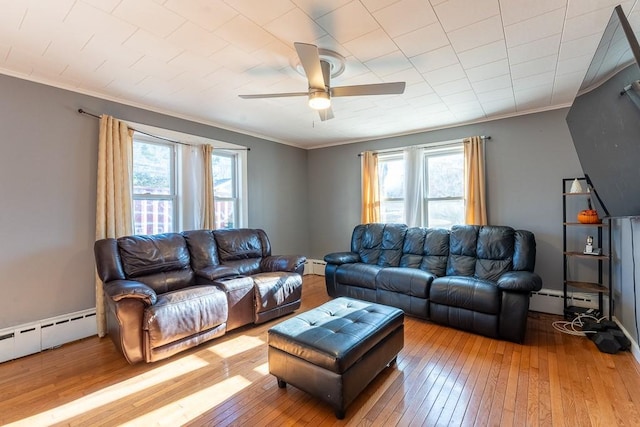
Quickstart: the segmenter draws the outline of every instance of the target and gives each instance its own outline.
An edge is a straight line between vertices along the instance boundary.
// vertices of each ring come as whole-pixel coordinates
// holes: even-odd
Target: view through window
[[[154,234],[174,231],[176,227],[176,151],[174,145],[147,141],[143,139],[135,138],[133,145],[133,200],[134,234]]]
[[[198,227],[191,211],[198,209],[184,205],[186,200],[197,198],[198,191],[186,176],[193,164],[186,162],[178,144],[164,141],[134,132],[133,149],[133,169],[132,173],[134,230],[134,234],[154,234],[179,231]],[[232,228],[242,226],[243,208],[241,195],[247,190],[242,187],[241,174],[243,170],[241,156],[237,151],[222,148],[214,150],[211,158],[214,186],[215,228]]]
[[[461,143],[453,147],[424,149],[423,158],[424,175],[422,193],[423,203],[422,222],[426,227],[443,228],[450,228],[453,224],[464,224],[464,157]],[[378,153],[379,185],[381,197],[381,222],[387,222],[405,223],[405,164],[402,152]]]

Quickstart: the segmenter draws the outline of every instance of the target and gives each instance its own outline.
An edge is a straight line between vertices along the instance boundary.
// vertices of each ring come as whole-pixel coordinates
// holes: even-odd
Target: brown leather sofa
[[[225,334],[229,330],[252,323],[262,323],[300,308],[302,279],[305,257],[296,255],[286,256],[272,256],[270,243],[264,231],[259,229],[229,229],[225,230],[200,230],[154,235],[143,235],[104,239],[95,242],[94,250],[98,275],[103,282],[107,313],[108,334],[129,363],[157,361]]]

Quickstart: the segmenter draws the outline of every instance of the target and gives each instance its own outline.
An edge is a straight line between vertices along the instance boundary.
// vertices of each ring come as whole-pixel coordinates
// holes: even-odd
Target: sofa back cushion
[[[359,254],[361,261],[368,264],[377,265],[381,267],[395,267],[399,266],[402,255],[403,244],[407,230],[407,226],[403,224],[385,224],[373,223],[371,224],[361,224],[355,227],[352,235],[351,246],[351,251]]]
[[[462,226],[453,226],[450,235],[450,254],[447,266],[447,276],[471,276],[482,279],[495,281],[505,272],[513,270],[513,261],[515,245],[515,230],[510,227],[500,226],[474,226],[464,225]]]
[[[533,272],[535,267],[536,251],[536,244],[534,235],[530,231],[522,230],[516,230],[515,232],[513,266],[513,270],[520,271],[528,271]]]
[[[446,273],[447,276],[473,276],[475,271],[476,252],[477,240],[479,226],[453,226],[450,232],[450,251]]]
[[[400,267],[405,267],[418,268],[440,277],[445,275],[449,253],[449,231],[445,229],[435,229],[416,227],[412,227],[407,230],[405,237],[400,263]]]
[[[212,230],[190,230],[181,233],[184,237],[188,247],[190,254],[192,268],[196,271],[201,270],[210,266],[215,266],[220,265],[216,243]]]
[[[217,245],[218,257],[221,264],[237,269],[240,274],[255,274],[260,272],[260,263],[263,258],[271,255],[271,246],[266,234],[262,229],[221,229],[212,231]]]
[[[167,234],[127,236],[117,239],[117,245],[122,265],[126,278],[138,280],[152,287],[156,292],[161,293],[182,288],[193,284],[193,273],[190,266],[190,257],[186,242],[183,236],[177,233],[165,233]]]

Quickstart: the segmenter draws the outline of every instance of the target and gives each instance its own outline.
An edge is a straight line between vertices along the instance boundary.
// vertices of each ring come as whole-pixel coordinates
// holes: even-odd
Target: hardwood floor
[[[630,353],[603,354],[588,339],[558,333],[550,326],[555,316],[531,313],[526,342],[521,345],[490,339],[409,317],[405,321],[405,346],[395,367],[384,370],[348,409],[344,421],[337,420],[329,407],[291,386],[279,390],[275,378],[268,374],[266,337],[268,328],[283,319],[234,331],[223,337],[158,363],[128,365],[109,340],[93,337],[0,365],[0,423],[4,425],[169,425],[212,426],[241,425],[259,426],[272,425],[327,425],[382,426],[402,425],[503,426],[640,426],[640,369]],[[304,276],[302,311],[328,301],[322,276]]]

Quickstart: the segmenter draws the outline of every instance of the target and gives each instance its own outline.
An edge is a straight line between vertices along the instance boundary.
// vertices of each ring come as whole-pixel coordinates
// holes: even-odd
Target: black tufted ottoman
[[[328,403],[334,408],[337,418],[344,418],[346,408],[371,381],[387,366],[394,365],[397,355],[404,345],[404,315],[402,310],[378,304],[342,297],[286,320],[268,330],[268,344],[269,372],[277,378],[279,387],[284,388],[288,383]]]

